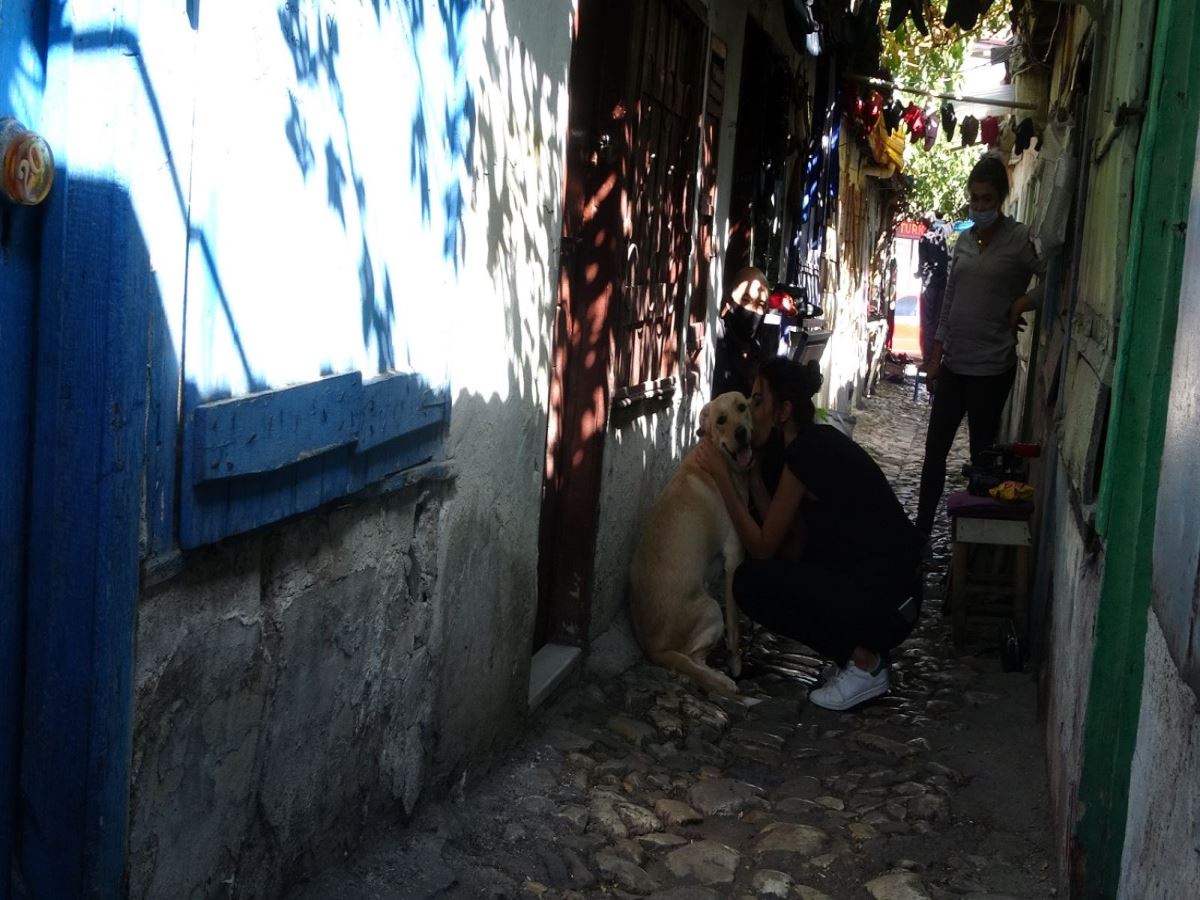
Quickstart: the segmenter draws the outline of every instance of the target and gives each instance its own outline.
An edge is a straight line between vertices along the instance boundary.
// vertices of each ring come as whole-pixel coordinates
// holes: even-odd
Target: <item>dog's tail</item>
[[[670,669],[688,677],[706,689],[729,696],[738,696],[739,692],[736,683],[729,677],[705,665],[696,662],[686,654],[672,650],[662,650],[649,654],[651,661],[660,666]]]

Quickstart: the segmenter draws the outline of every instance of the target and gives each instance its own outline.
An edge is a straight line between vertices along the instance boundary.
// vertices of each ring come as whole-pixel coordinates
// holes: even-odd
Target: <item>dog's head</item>
[[[700,437],[710,440],[722,450],[733,465],[739,469],[749,469],[753,459],[753,450],[750,442],[752,427],[752,422],[749,401],[741,392],[732,391],[719,395],[701,409],[698,433]]]

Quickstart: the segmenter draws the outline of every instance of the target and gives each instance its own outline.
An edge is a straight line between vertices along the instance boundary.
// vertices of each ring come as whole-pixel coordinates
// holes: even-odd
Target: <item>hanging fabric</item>
[[[899,169],[903,169],[904,136],[900,130],[888,131],[885,121],[881,119],[876,122],[871,134],[869,144],[874,162],[884,166],[892,165]]]
[[[1043,256],[1050,256],[1063,246],[1075,190],[1074,121],[1068,117],[1053,120],[1046,126],[1040,139],[1034,178],[1037,188],[1036,199],[1029,220],[1031,231],[1040,243],[1040,250]]]

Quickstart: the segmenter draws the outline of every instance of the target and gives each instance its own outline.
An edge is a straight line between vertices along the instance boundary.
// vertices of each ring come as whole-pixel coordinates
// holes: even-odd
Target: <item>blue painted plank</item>
[[[144,460],[148,308],[158,300],[146,250],[128,197],[114,184],[73,176],[58,180],[47,214],[38,341],[38,394],[30,524],[29,607],[21,769],[21,867],[31,897],[120,897],[124,866],[132,719],[133,634],[138,587],[142,465]]]
[[[356,490],[371,486],[405,469],[444,458],[444,429],[441,423],[436,423],[381,446],[356,455],[354,462],[353,482]]]
[[[194,411],[192,434],[195,442],[192,475],[193,483],[270,472],[357,441],[362,409],[362,375],[356,372],[327,378],[309,383],[239,398],[198,405]]]
[[[20,724],[23,685],[23,633],[25,628],[27,533],[34,374],[34,335],[43,210],[22,208],[4,202],[0,215],[3,219],[4,245],[0,258],[0,900],[9,900],[10,863],[17,841],[17,797]],[[0,94],[4,99],[0,115],[13,115],[29,127],[39,130],[45,57],[46,5],[39,0],[9,0],[0,15]]]
[[[360,450],[367,450],[413,431],[444,421],[449,398],[447,390],[430,388],[420,376],[413,374],[395,374],[381,377],[363,385],[364,416],[358,443]]]
[[[161,305],[152,309],[149,333],[150,359],[147,396],[148,408],[145,507],[146,549],[150,555],[165,555],[174,548],[176,491],[175,487],[178,451],[180,362]]]
[[[9,862],[15,839],[17,768],[23,665],[22,641],[25,609],[25,575],[33,379],[33,334],[42,211],[10,207],[0,213],[9,217],[8,250],[0,255],[0,900],[8,898]]]

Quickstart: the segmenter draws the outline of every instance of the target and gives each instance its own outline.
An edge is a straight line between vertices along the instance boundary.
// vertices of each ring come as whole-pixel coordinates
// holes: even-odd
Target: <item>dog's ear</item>
[[[709,422],[711,402],[704,404],[700,412],[697,434],[698,437],[704,437],[709,429]]]

